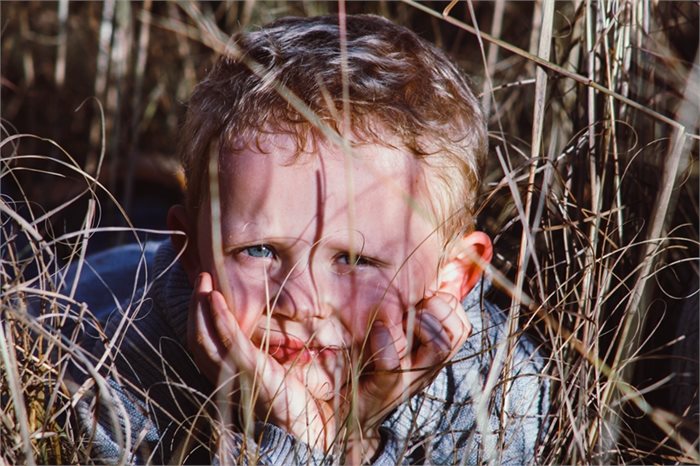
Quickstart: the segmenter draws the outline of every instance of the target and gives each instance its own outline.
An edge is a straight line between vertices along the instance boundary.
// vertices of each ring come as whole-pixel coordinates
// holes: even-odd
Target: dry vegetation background
[[[61,340],[57,328],[90,312],[72,299],[72,284],[61,284],[60,268],[106,246],[139,238],[163,238],[149,230],[163,227],[166,207],[180,198],[181,174],[173,156],[188,94],[215,58],[212,49],[222,37],[287,14],[310,15],[337,11],[378,13],[406,25],[446,50],[471,77],[490,118],[491,153],[479,225],[493,236],[497,253],[492,274],[502,294],[493,296],[542,344],[552,382],[551,423],[540,453],[543,463],[603,463],[698,462],[698,111],[700,107],[700,64],[698,58],[698,3],[633,0],[402,2],[296,2],[287,0],[232,2],[2,2],[2,131],[0,175],[0,463],[85,463],[89,443],[75,426],[75,392],[64,376],[69,358],[90,364],[67,336]]]

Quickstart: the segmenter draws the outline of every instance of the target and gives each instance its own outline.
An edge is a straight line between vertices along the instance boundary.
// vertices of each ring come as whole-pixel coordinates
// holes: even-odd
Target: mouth
[[[289,335],[282,335],[268,334],[267,337],[268,354],[281,364],[285,364],[292,363],[301,365],[305,365],[314,361],[322,363],[336,361],[343,356],[344,350],[341,346],[322,345],[313,341],[307,342]],[[265,349],[266,345],[262,343],[262,338],[259,343],[260,348]]]

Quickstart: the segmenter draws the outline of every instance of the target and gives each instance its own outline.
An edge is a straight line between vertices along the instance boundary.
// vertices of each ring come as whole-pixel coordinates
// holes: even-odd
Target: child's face
[[[347,158],[341,150],[327,145],[319,145],[318,153],[292,162],[294,143],[287,135],[273,135],[265,140],[264,155],[251,148],[237,155],[222,155],[220,178],[221,218],[224,276],[216,276],[211,241],[212,222],[209,207],[202,208],[198,220],[198,251],[201,270],[213,273],[217,289],[229,288],[229,306],[242,328],[258,346],[269,345],[269,354],[307,383],[318,397],[332,397],[337,372],[345,380],[351,348],[357,356],[374,321],[381,320],[399,341],[405,332],[403,323],[410,308],[436,289],[438,262],[442,249],[428,199],[423,165],[410,154],[378,145],[362,145],[355,150],[357,157]]]

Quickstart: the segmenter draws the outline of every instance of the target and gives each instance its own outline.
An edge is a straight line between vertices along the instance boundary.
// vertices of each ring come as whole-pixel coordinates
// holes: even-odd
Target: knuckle
[[[465,324],[465,338],[467,338],[472,335],[473,331],[473,327],[471,323],[468,320]]]

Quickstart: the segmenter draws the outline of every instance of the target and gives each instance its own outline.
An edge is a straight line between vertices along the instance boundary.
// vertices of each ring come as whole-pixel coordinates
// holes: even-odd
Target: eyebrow
[[[285,250],[290,249],[300,243],[302,243],[309,246],[309,242],[299,237],[289,236],[269,236],[258,232],[255,233],[243,238],[234,238],[235,233],[228,234],[223,243],[223,251],[228,252],[242,246],[247,246],[259,244],[270,244],[281,250]]]
[[[240,226],[234,222],[233,226],[232,224],[227,225],[225,237],[223,239],[224,243],[228,243],[232,242],[234,236],[250,232],[251,229],[253,232],[257,233],[256,228],[260,231],[259,226],[256,222],[251,221],[247,221]]]

